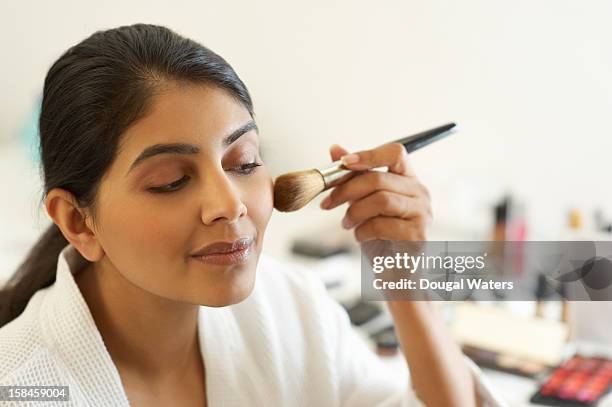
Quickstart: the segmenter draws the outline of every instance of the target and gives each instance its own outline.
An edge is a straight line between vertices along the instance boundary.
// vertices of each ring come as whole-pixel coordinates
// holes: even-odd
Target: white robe
[[[407,381],[387,380],[391,373],[351,327],[346,312],[326,292],[321,282],[314,276],[262,255],[259,260],[255,286],[250,296],[239,304],[220,308],[200,306],[199,310],[198,331],[205,372],[208,406],[241,406],[423,406]],[[0,385],[10,386],[60,385],[69,386],[69,403],[50,402],[50,405],[99,406],[130,406],[120,377],[73,276],[84,264],[84,260],[70,244],[62,252],[58,260],[56,283],[36,292],[21,315],[0,329]],[[493,405],[499,405],[488,386],[482,380],[477,367],[468,361],[476,380],[479,393]]]

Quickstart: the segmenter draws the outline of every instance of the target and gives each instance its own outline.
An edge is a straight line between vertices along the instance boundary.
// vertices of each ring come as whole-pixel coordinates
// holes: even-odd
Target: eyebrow
[[[144,161],[154,156],[161,154],[173,154],[190,155],[200,153],[200,149],[197,145],[182,143],[171,143],[169,144],[155,144],[144,149],[134,161],[129,168],[128,173]],[[258,131],[258,127],[254,121],[250,121],[233,131],[222,140],[222,145],[226,148],[246,133],[252,130]]]

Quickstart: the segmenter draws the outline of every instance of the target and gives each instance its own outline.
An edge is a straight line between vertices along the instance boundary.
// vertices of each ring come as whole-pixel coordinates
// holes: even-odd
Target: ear
[[[104,256],[104,252],[93,230],[93,225],[91,225],[91,218],[83,208],[79,208],[73,195],[69,192],[60,188],[55,188],[48,192],[45,202],[47,212],[57,226],[58,226],[65,237],[79,252],[83,257],[92,262],[100,261]]]

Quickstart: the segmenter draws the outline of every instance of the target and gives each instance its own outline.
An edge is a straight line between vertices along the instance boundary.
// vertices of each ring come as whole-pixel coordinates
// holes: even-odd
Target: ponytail
[[[0,291],[0,328],[15,318],[25,309],[29,300],[37,290],[50,286],[56,280],[56,270],[59,254],[68,243],[56,224],[52,224],[42,235],[30,251],[25,260]]]

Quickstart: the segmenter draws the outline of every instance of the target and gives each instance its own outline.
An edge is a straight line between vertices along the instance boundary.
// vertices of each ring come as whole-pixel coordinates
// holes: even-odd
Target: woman
[[[196,405],[200,406],[287,405],[390,405],[471,406],[481,400],[473,377],[457,346],[451,340],[428,302],[388,302],[411,373],[413,388],[393,386],[376,358],[350,328],[345,312],[327,296],[321,285],[306,274],[289,270],[260,254],[266,227],[273,208],[272,182],[259,153],[260,142],[249,92],[230,66],[212,51],[163,27],[139,24],[95,33],[63,54],[51,67],[45,81],[39,126],[47,212],[54,221],[4,290],[0,334],[0,385],[66,385],[73,405]],[[344,228],[354,228],[356,240],[424,240],[431,212],[428,194],[409,167],[402,147],[394,144],[352,155],[337,145],[331,148],[331,159],[343,159],[356,170],[388,165],[389,173],[368,171],[336,188],[322,204],[327,210],[349,201]]]

